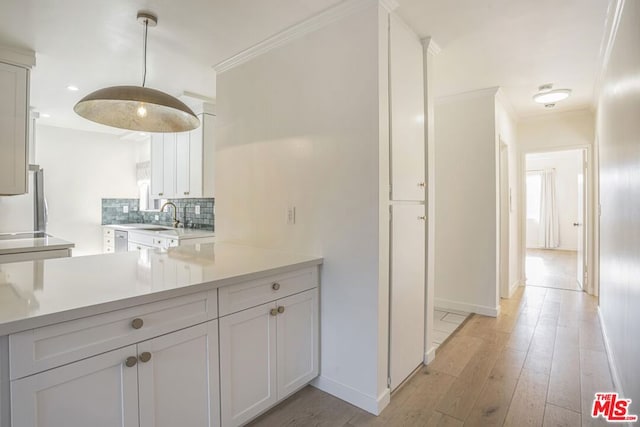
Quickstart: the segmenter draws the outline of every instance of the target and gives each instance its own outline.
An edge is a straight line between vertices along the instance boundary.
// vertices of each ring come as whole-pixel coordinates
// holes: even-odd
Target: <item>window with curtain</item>
[[[537,247],[550,249],[559,247],[559,217],[556,196],[557,191],[556,186],[556,173],[555,169],[547,169],[539,171],[528,171],[526,179],[526,204],[527,220],[533,220],[538,226]]]

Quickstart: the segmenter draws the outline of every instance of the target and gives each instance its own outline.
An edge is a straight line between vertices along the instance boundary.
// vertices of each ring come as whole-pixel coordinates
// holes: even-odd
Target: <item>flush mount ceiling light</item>
[[[553,89],[551,84],[539,86],[539,92],[533,96],[533,100],[538,103],[547,105],[556,103],[565,99],[569,97],[571,93],[571,89]]]
[[[74,111],[82,117],[95,122],[118,128],[136,131],[153,132],[179,132],[193,130],[200,125],[199,119],[188,106],[174,97],[161,91],[145,87],[147,62],[147,34],[149,26],[153,27],[157,25],[157,16],[144,12],[138,12],[137,19],[144,27],[144,72],[141,86],[117,86],[100,89],[86,96],[75,105]]]

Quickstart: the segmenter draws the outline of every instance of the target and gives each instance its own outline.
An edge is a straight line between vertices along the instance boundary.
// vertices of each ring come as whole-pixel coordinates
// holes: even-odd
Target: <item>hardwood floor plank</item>
[[[579,334],[577,329],[571,328],[558,327],[552,362],[547,401],[551,404],[581,413],[580,359],[579,344]]]
[[[607,356],[605,352],[587,349],[580,349],[581,369],[581,385],[582,415],[583,425],[588,426],[600,426],[607,425],[606,421],[602,418],[594,419],[590,417],[590,413],[596,392],[610,391],[614,391],[613,383],[610,374],[608,366]]]
[[[452,417],[463,420],[467,417],[478,397],[486,381],[498,358],[499,354],[491,343],[485,343],[469,362],[461,373],[437,405],[436,410]]]
[[[545,410],[543,425],[545,427],[581,427],[581,414],[559,407],[547,403]]]
[[[423,426],[442,427],[460,427],[464,425],[462,421],[436,411],[427,421]]]
[[[539,373],[523,370],[518,381],[504,424],[506,426],[542,426],[546,402],[546,394],[549,380],[549,376]]]
[[[482,345],[483,343],[482,339],[476,337],[457,334],[451,337],[447,343],[439,348],[436,358],[429,366],[432,370],[436,370],[454,376],[459,376],[469,362]],[[464,329],[466,325],[463,325],[463,331]]]

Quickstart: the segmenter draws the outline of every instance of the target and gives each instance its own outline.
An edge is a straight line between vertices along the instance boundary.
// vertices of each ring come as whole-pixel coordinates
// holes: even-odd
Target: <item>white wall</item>
[[[579,208],[578,201],[578,178],[582,168],[582,154],[580,150],[570,150],[566,151],[557,151],[545,153],[534,153],[526,156],[526,171],[532,171],[550,169],[556,169],[556,199],[558,212],[559,232],[559,245],[556,249],[576,251],[578,240],[578,229],[572,225],[578,220],[578,212]],[[539,223],[527,219],[526,230],[526,244],[528,248],[539,248]]]
[[[101,204],[101,198],[138,198],[135,169],[137,142],[122,140],[112,135],[39,125],[37,131],[36,160],[45,171],[45,189],[49,210],[49,221],[47,231],[53,235],[75,243],[74,256],[102,253]]]
[[[389,255],[381,247],[388,233],[388,221],[381,221],[381,195],[379,182],[388,182],[388,175],[380,177],[380,165],[388,163],[388,158],[379,158],[380,136],[388,138],[388,130],[381,130],[389,112],[378,110],[387,91],[379,88],[380,75],[386,73],[386,67],[379,67],[379,48],[386,56],[386,49],[379,47],[379,8],[373,4],[365,11],[348,17],[263,54],[218,75],[217,87],[216,164],[216,231],[219,240],[229,240],[323,256],[321,300],[321,376],[317,386],[366,409],[376,413],[386,389],[388,301],[388,267],[378,262]],[[286,209],[296,206],[296,225],[286,225]]]
[[[435,100],[435,204],[437,223],[435,234],[435,306],[445,307],[496,315],[498,310],[497,275],[498,250],[497,241],[497,172],[495,98],[497,87]]]
[[[609,348],[613,355],[614,378],[618,390],[633,401],[634,414],[639,413],[640,393],[640,376],[637,371],[640,358],[640,227],[640,95],[638,80],[640,64],[640,2],[628,0],[617,4],[624,6],[615,35],[606,67],[598,107],[597,131],[600,157],[600,198],[602,209],[600,228],[600,308]]]

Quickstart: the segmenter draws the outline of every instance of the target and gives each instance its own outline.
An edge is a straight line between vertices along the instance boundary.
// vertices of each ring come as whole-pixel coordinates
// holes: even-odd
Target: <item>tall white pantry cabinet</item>
[[[423,361],[425,352],[426,282],[426,224],[425,201],[426,190],[425,173],[425,117],[423,55],[422,45],[417,35],[393,13],[389,15],[389,106],[390,180],[389,203],[390,225],[390,255],[389,366],[389,386],[393,392]]]

